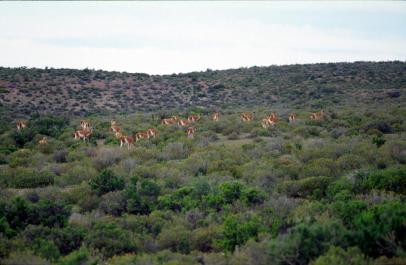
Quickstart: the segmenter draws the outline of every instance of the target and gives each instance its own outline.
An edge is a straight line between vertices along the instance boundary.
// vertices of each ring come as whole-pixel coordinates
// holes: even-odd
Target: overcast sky
[[[0,66],[13,66],[68,68],[87,68],[156,74],[166,74],[214,69],[220,69],[281,64],[371,60],[369,61],[396,60],[406,61],[406,2],[337,2],[333,3],[313,2],[74,2],[0,2]]]

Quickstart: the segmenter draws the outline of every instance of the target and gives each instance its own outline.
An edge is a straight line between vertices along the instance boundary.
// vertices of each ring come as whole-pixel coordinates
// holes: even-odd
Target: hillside
[[[137,74],[89,70],[58,69],[0,68],[0,104],[6,109],[19,116],[25,116],[36,112],[43,113],[84,115],[90,113],[127,113],[174,109],[186,109],[199,106],[210,110],[220,108],[242,106],[278,106],[314,108],[324,107],[334,104],[352,104],[393,101],[404,102],[406,87],[406,62],[357,62],[355,63],[339,63],[296,65],[245,68],[216,71],[194,72],[185,74],[157,75]]]
[[[234,265],[331,265],[335,264],[364,265],[406,264],[406,70],[406,62],[321,64],[240,69],[162,76],[84,70],[50,69],[1,69],[0,152],[0,264],[9,265]],[[177,115],[185,122],[191,113],[201,118],[186,126],[162,124],[160,117]],[[152,128],[156,130],[155,137],[145,137],[121,148],[120,143],[124,135],[131,137]],[[261,121],[275,111],[274,125],[263,128]],[[241,111],[251,111],[252,121],[241,119]],[[296,121],[290,122],[287,116],[293,112],[298,115]],[[197,128],[191,138],[187,133],[189,125]],[[211,114],[219,108],[219,120],[213,120]],[[88,141],[73,137],[90,133]],[[81,130],[81,122],[90,126],[91,130]],[[113,134],[114,126],[119,126],[121,134]]]

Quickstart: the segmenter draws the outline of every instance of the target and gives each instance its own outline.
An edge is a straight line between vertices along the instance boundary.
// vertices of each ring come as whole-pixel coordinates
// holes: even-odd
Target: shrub
[[[79,164],[73,163],[69,165],[71,166],[66,168],[66,172],[64,173],[60,176],[56,177],[55,182],[56,185],[61,186],[66,186],[71,185],[78,184],[84,181],[88,181],[95,178],[97,175],[97,171],[92,167],[87,164],[82,162],[81,164]]]
[[[356,155],[350,154],[346,154],[338,158],[337,163],[338,168],[339,168],[344,171],[354,170],[357,169],[361,168],[361,167],[364,163],[363,159]]]
[[[251,217],[246,220],[241,220],[235,216],[228,216],[224,221],[221,233],[222,238],[219,242],[223,249],[227,251],[234,251],[235,247],[243,245],[248,239],[252,238],[256,238],[259,232],[263,229],[261,224],[256,217]]]
[[[53,155],[53,158],[55,162],[59,163],[63,163],[67,162],[67,158],[68,152],[67,150],[56,150]]]
[[[99,264],[100,261],[95,257],[93,257],[88,249],[84,247],[83,247],[79,249],[79,250],[71,252],[70,254],[61,258],[57,264],[60,265],[75,265],[79,264],[90,265],[94,265]]]
[[[98,195],[101,195],[111,191],[120,190],[124,189],[124,180],[120,176],[116,176],[111,170],[103,170],[100,174],[95,177],[91,179],[89,183],[92,189],[95,190]]]
[[[306,176],[336,176],[337,172],[336,167],[334,160],[326,158],[320,158],[310,161],[311,162],[305,164],[303,170],[303,175]]]
[[[250,239],[245,245],[235,250],[230,260],[230,264],[237,265],[267,265],[272,263],[268,254],[268,240],[257,242],[254,240]]]
[[[155,182],[148,180],[143,180],[138,187],[138,180],[136,177],[132,177],[130,183],[126,189],[127,206],[127,210],[131,213],[142,214],[148,214],[155,209],[157,202],[158,197],[160,193],[160,188]]]
[[[243,202],[250,206],[253,205],[257,204],[261,204],[264,202],[265,198],[265,194],[262,192],[256,189],[252,188],[248,188],[244,190],[243,191],[241,198]]]
[[[32,125],[31,125],[34,131],[38,134],[40,134],[53,137],[53,138],[57,138],[58,136],[62,134],[63,130],[69,123],[69,122],[66,118],[59,116],[60,117],[52,116],[41,116],[43,117],[37,116],[39,117],[34,117],[34,120],[32,120]]]
[[[355,186],[358,191],[361,192],[369,191],[374,189],[392,191],[401,194],[406,195],[406,166],[402,166],[400,167],[396,167],[368,172],[361,172],[356,175],[356,181]]]
[[[211,226],[198,228],[192,231],[190,237],[190,246],[192,250],[197,250],[203,252],[210,252],[217,249],[216,245],[216,241],[220,239],[220,233],[219,228],[218,226],[210,225]]]
[[[124,253],[127,253],[136,251],[136,248],[131,236],[127,231],[120,228],[115,224],[111,223],[97,222],[87,234],[85,238],[85,242],[87,247],[95,249],[99,251],[105,257],[110,257]]]
[[[397,140],[389,143],[389,142],[385,144],[382,148],[384,148],[386,153],[394,160],[402,164],[406,164],[406,142],[404,141]]]
[[[13,177],[9,185],[10,187],[19,188],[31,188],[42,187],[50,185],[53,185],[54,181],[55,175],[48,171],[38,172],[34,170],[22,168],[18,168],[15,172]]]
[[[185,143],[181,142],[173,142],[175,143],[170,143],[166,146],[163,149],[160,155],[160,157],[164,160],[169,160],[186,159],[190,152],[190,149]]]
[[[56,261],[59,257],[60,255],[59,250],[55,245],[53,241],[41,239],[37,239],[31,247],[36,255],[42,257],[51,261]]]
[[[123,157],[124,153],[120,150],[116,148],[102,148],[97,151],[97,156],[94,158],[93,163],[95,167],[97,170],[101,170],[106,168],[116,163]]]
[[[32,223],[35,224],[37,220],[39,224],[50,227],[63,227],[67,222],[68,218],[70,214],[70,210],[69,207],[65,206],[62,201],[44,200],[40,200],[39,202],[33,205],[32,215],[33,213],[34,215],[32,218]]]
[[[189,240],[190,240],[191,232],[184,227],[179,225],[174,225],[162,230],[157,239],[158,246],[162,249],[168,249],[174,252],[179,252],[187,254],[191,251]]]
[[[22,265],[51,265],[51,263],[45,259],[42,258],[35,255],[30,252],[12,252],[7,258],[0,260],[2,265],[17,265],[15,264]]]
[[[380,255],[392,256],[396,254],[398,249],[405,249],[406,245],[406,229],[404,222],[406,218],[406,209],[401,201],[388,201],[365,210],[355,217],[354,223],[356,234],[356,240],[363,252],[370,256],[376,257]]]
[[[299,224],[291,229],[288,234],[280,234],[277,238],[270,240],[270,256],[274,264],[294,264],[303,265],[308,264],[310,260],[314,259],[325,252],[330,245],[343,246],[347,246],[349,235],[347,230],[337,221],[329,221],[323,224],[315,223],[310,225],[304,224]]]
[[[349,248],[345,250],[339,247],[332,246],[325,254],[319,257],[314,261],[309,264],[312,265],[333,265],[331,264],[338,265],[367,265],[371,264],[368,258],[356,247]]]
[[[31,150],[27,149],[21,149],[11,154],[9,160],[10,160],[9,163],[10,167],[15,168],[19,166],[25,167],[31,165],[33,162],[33,158],[34,154]]]
[[[121,216],[121,214],[125,212],[126,206],[126,201],[124,195],[122,191],[112,191],[114,192],[109,192],[105,194],[101,197],[101,201],[99,207],[99,208],[107,214],[109,214],[115,216]]]
[[[310,177],[299,180],[295,180],[282,182],[279,188],[281,192],[285,193],[289,196],[294,197],[303,197],[307,198],[308,197],[312,198],[317,199],[323,198],[326,194],[327,188],[332,181],[332,177]]]

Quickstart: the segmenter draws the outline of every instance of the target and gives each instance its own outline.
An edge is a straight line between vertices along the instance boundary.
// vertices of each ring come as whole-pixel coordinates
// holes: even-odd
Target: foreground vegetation
[[[256,108],[254,122],[240,122],[238,109],[223,110],[219,123],[209,120],[210,109],[192,109],[204,117],[196,123],[197,131],[193,139],[188,139],[183,129],[160,124],[160,117],[175,114],[186,116],[188,112],[166,113],[139,113],[112,117],[95,115],[87,117],[94,129],[90,144],[74,140],[72,134],[78,127],[80,118],[64,116],[35,115],[30,118],[28,127],[20,131],[4,116],[0,128],[0,264],[7,264],[284,264],[406,264],[406,209],[405,205],[406,183],[406,106],[401,101],[390,104],[359,104],[355,107],[331,106],[326,108],[326,117],[320,121],[309,121],[309,112],[304,109],[293,110],[299,115],[296,124],[287,123],[287,115],[293,109],[284,108],[274,109]],[[130,150],[118,147],[118,142],[109,131],[110,118],[115,118],[126,134],[154,127],[161,133],[158,138],[139,141]],[[277,112],[282,119],[275,128],[263,129],[259,121],[272,110]],[[37,145],[42,136],[48,136],[49,144]]]

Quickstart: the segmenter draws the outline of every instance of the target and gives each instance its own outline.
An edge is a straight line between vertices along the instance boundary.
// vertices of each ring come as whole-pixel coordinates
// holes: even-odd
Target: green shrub
[[[87,234],[85,238],[85,243],[87,247],[95,249],[99,251],[105,257],[110,257],[124,253],[134,252],[136,249],[134,242],[132,240],[131,234],[127,231],[122,229],[115,224],[111,223],[97,222]]]
[[[60,265],[75,265],[79,264],[88,265],[95,265],[99,264],[100,261],[95,257],[93,257],[88,249],[84,247],[83,247],[78,250],[72,252],[68,255],[61,258],[57,264]]]
[[[101,195],[111,191],[120,190],[124,189],[124,181],[122,177],[118,176],[117,176],[110,170],[103,170],[100,174],[95,177],[91,179],[89,183],[92,189],[95,190],[98,195]]]
[[[406,209],[401,201],[389,201],[374,206],[368,209],[363,211],[355,217],[354,224],[354,230],[356,234],[356,240],[362,251],[370,256],[377,257],[381,255],[391,256],[396,254],[398,250],[406,248],[406,228],[404,224],[406,217]]]
[[[191,232],[184,227],[179,225],[173,225],[165,229],[162,230],[157,239],[158,246],[162,249],[168,249],[174,252],[178,252],[182,253],[187,254],[189,253],[191,249],[189,240],[191,236]]]
[[[75,163],[71,163],[69,167],[66,168],[66,172],[55,178],[55,184],[62,187],[71,185],[78,184],[84,181],[88,181],[95,178],[97,175],[97,171],[92,167],[88,164],[83,161],[82,162],[81,164]]]
[[[50,172],[46,171],[40,172],[30,169],[22,168],[18,168],[14,173],[14,175],[10,181],[9,185],[10,187],[19,188],[31,188],[42,187],[55,184],[54,183],[54,181],[55,175]]]
[[[23,166],[25,167],[31,165],[33,162],[33,158],[32,158],[34,154],[31,150],[27,149],[21,149],[11,154],[9,159],[9,163],[10,167],[15,168],[19,166]]]
[[[36,255],[42,257],[51,261],[57,261],[60,256],[59,250],[56,246],[53,241],[46,240],[42,239],[37,239],[31,247]]]
[[[109,214],[115,216],[120,216],[125,212],[126,208],[126,200],[124,195],[122,191],[112,191],[114,192],[109,192],[105,194],[101,197],[101,201],[99,207],[99,208],[107,214]]]
[[[235,247],[243,245],[245,242],[251,238],[256,238],[258,234],[263,228],[260,222],[255,216],[251,217],[246,220],[242,220],[234,216],[229,216],[224,220],[221,234],[222,238],[219,242],[223,249],[227,251],[234,251]]]
[[[333,179],[330,177],[309,177],[304,179],[287,181],[282,182],[279,188],[281,192],[285,193],[289,196],[294,197],[299,197],[319,199],[325,197],[327,189],[329,185]]]
[[[45,259],[35,255],[30,252],[24,251],[26,252],[12,252],[7,258],[0,260],[1,265],[17,265],[15,264],[22,265],[51,265],[51,263]]]
[[[339,246],[344,246],[348,245],[349,233],[339,222],[332,220],[324,224],[314,223],[310,225],[304,224],[300,224],[294,227],[286,234],[279,234],[278,237],[270,241],[270,256],[274,264],[294,264],[303,265],[307,264],[312,260],[321,255],[332,245]]]
[[[38,225],[29,225],[22,233],[23,237],[30,245],[34,245],[38,243],[38,241],[45,240],[51,241],[58,249],[58,253],[65,255],[75,250],[79,249],[82,243],[86,231],[85,228],[75,225],[68,225],[62,228],[56,227],[49,227]],[[38,247],[42,247],[40,242]]]
[[[306,176],[329,176],[327,177],[335,176],[338,174],[337,169],[335,161],[331,159],[325,158],[318,158],[320,159],[313,160],[308,163],[305,164],[303,170],[303,175]]]
[[[356,175],[356,181],[355,185],[356,189],[360,192],[364,192],[369,191],[374,189],[392,191],[401,194],[406,195],[406,166],[400,166],[381,170],[377,170],[368,172],[361,172]]]
[[[349,248],[345,250],[339,247],[332,246],[325,254],[317,258],[317,259],[310,263],[310,265],[333,265],[331,264],[338,265],[367,265],[371,264],[369,259],[356,247]]]

